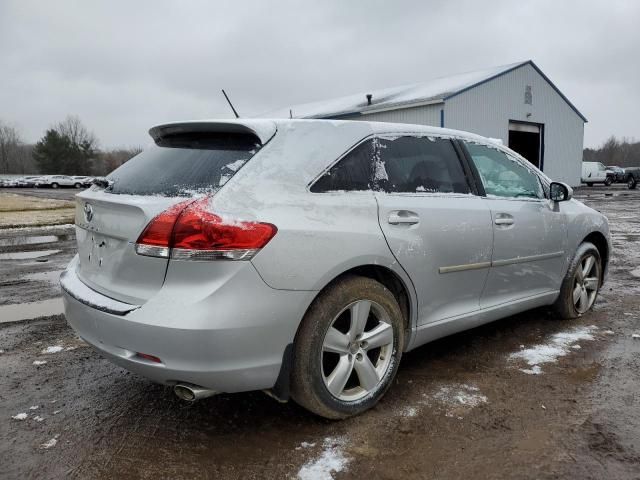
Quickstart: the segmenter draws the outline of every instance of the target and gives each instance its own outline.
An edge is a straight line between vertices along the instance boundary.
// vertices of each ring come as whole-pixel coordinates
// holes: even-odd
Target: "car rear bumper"
[[[225,262],[226,273],[209,283],[201,277],[211,266],[211,262],[175,262],[169,269],[165,283],[156,296],[141,306],[134,306],[126,313],[102,307],[115,301],[92,290],[86,291],[76,272],[77,259],[73,259],[64,274],[63,297],[67,321],[79,335],[114,363],[159,383],[170,384],[185,382],[222,392],[236,392],[271,388],[275,383],[279,373],[285,348],[293,340],[300,321],[316,292],[276,290],[266,285],[249,262]],[[161,364],[141,357],[139,353],[159,357]],[[127,305],[115,300],[117,306]]]

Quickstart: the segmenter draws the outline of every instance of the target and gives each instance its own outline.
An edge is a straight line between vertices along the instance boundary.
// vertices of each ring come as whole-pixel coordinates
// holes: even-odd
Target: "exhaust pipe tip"
[[[183,400],[188,402],[192,402],[215,395],[219,392],[202,387],[194,385],[184,384],[176,384],[173,389],[177,397]]]

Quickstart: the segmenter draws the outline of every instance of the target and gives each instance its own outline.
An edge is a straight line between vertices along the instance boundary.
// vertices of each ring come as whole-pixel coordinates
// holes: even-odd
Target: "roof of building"
[[[434,79],[420,83],[371,91],[328,100],[296,105],[265,114],[264,117],[281,118],[287,118],[291,115],[295,118],[335,118],[360,114],[373,113],[378,111],[391,110],[445,102],[446,100],[526,65],[531,65],[549,84],[584,122],[588,121],[567,98],[531,60],[506,65]],[[368,105],[367,94],[372,94],[372,105]]]

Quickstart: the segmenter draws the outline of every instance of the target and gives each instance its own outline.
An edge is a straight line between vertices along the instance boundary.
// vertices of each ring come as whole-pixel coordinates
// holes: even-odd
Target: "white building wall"
[[[510,120],[534,122],[544,124],[544,160],[543,171],[552,179],[565,182],[573,186],[579,185],[580,181],[584,134],[584,122],[575,112],[532,66],[527,64],[511,72],[460,94],[446,101],[444,121],[445,127],[468,131],[489,137],[502,139],[505,145],[508,145],[508,126]],[[529,84],[532,88],[532,105],[524,104],[525,88]]]
[[[440,112],[444,107],[444,103],[437,104],[415,107],[405,108],[374,113],[370,113],[363,115],[358,115],[350,117],[341,117],[341,119],[388,122],[425,125],[440,127]]]

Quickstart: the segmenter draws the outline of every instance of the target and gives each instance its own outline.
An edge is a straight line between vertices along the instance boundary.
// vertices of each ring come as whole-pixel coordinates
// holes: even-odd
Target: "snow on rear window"
[[[190,133],[174,135],[157,140],[155,145],[144,151],[112,172],[107,178],[113,181],[113,185],[107,188],[108,193],[139,195],[190,196],[214,193],[232,178],[235,173],[260,149],[260,143],[254,135],[205,132]]]

